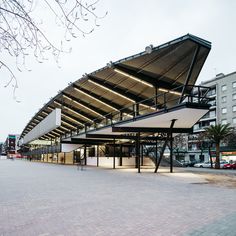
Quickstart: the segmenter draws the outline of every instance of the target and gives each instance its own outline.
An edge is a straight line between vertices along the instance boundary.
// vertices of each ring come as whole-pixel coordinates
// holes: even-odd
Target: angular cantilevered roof
[[[85,75],[61,91],[39,110],[28,123],[21,134],[21,139],[47,116],[50,112],[56,108],[62,109],[61,126],[45,135],[40,138],[45,139],[50,139],[61,136],[65,133],[78,133],[78,130],[86,127],[99,125],[105,118],[119,119],[118,114],[121,109],[123,114],[131,117],[134,111],[131,107],[139,103],[139,111],[142,115],[142,110],[151,112],[164,104],[169,107],[179,103],[184,95],[189,92],[196,81],[211,48],[211,43],[195,36],[188,34],[174,40],[156,47],[149,46],[142,52],[115,62],[110,62],[104,67],[91,73]],[[163,94],[164,92],[166,96],[157,96]]]

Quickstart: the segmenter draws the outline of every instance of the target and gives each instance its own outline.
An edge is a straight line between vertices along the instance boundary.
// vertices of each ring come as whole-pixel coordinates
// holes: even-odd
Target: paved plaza
[[[147,170],[139,175],[135,170],[119,169],[115,170],[91,167],[87,167],[82,171],[73,166],[39,163],[20,160],[0,160],[0,236],[63,236],[90,236],[99,235],[103,236],[124,235],[167,236],[171,235],[192,236],[202,235],[211,236],[215,235],[230,236],[235,236],[236,209],[235,205],[236,197],[236,187],[226,187],[207,183],[203,175],[197,173],[183,172],[170,174],[165,171],[157,174],[153,174]]]

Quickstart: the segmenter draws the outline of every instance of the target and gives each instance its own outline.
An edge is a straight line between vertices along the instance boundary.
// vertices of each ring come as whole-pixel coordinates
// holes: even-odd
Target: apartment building
[[[213,99],[210,102],[211,106],[209,112],[197,122],[194,126],[193,130],[193,134],[188,136],[188,153],[186,157],[187,160],[191,160],[206,161],[209,159],[209,154],[208,143],[202,141],[201,136],[201,132],[204,132],[206,128],[211,125],[220,124],[218,123],[225,124],[230,123],[232,127],[236,127],[236,70],[235,72],[225,75],[223,73],[217,74],[215,78],[203,82],[199,85],[209,87],[210,89],[208,93],[209,97]],[[221,153],[221,157],[227,160],[232,159],[236,159],[236,148],[233,150],[224,146],[225,151]],[[212,152],[214,157],[214,150],[213,152]]]
[[[18,145],[19,135],[17,134],[9,134],[4,144],[6,153],[8,157],[17,157],[18,155],[18,149],[19,149]]]

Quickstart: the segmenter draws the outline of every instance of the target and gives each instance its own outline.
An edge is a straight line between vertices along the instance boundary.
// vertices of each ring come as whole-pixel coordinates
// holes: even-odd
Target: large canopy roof
[[[42,139],[50,139],[60,136],[66,132],[72,132],[80,128],[98,123],[110,114],[112,116],[123,108],[122,113],[130,114],[132,105],[138,102],[141,109],[150,109],[151,112],[153,107],[163,103],[165,98],[170,103],[177,102],[176,97],[178,98],[184,94],[188,85],[194,85],[211,48],[211,43],[189,34],[159,46],[155,47],[150,46],[146,48],[144,52],[125,58],[116,62],[110,62],[104,67],[94,72],[85,75],[61,91],[39,110],[28,123],[21,134],[21,139],[47,116],[50,112],[56,108],[62,108],[62,123],[60,127],[42,136]],[[150,98],[174,89],[175,92],[167,93],[165,97],[161,96],[156,100]],[[184,85],[185,91],[183,89]]]

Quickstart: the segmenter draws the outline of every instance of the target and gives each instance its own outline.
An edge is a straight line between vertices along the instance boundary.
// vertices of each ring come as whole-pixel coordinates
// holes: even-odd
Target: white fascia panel
[[[175,128],[192,128],[194,124],[208,112],[208,110],[204,109],[187,108],[183,108],[178,110],[169,112],[162,114],[158,114],[154,116],[149,117],[132,122],[129,122],[121,124],[114,125],[114,126],[121,127],[145,127],[150,128],[154,127],[161,128],[169,128],[171,123],[171,120],[176,119],[176,121],[174,125]]]
[[[53,130],[57,128],[61,125],[61,109],[57,108],[56,108],[46,117],[38,124],[28,133],[24,136],[23,143],[24,144],[28,143],[35,140]]]
[[[63,144],[65,143],[61,144],[61,152],[70,152],[79,148],[83,146],[84,145],[78,144]]]

